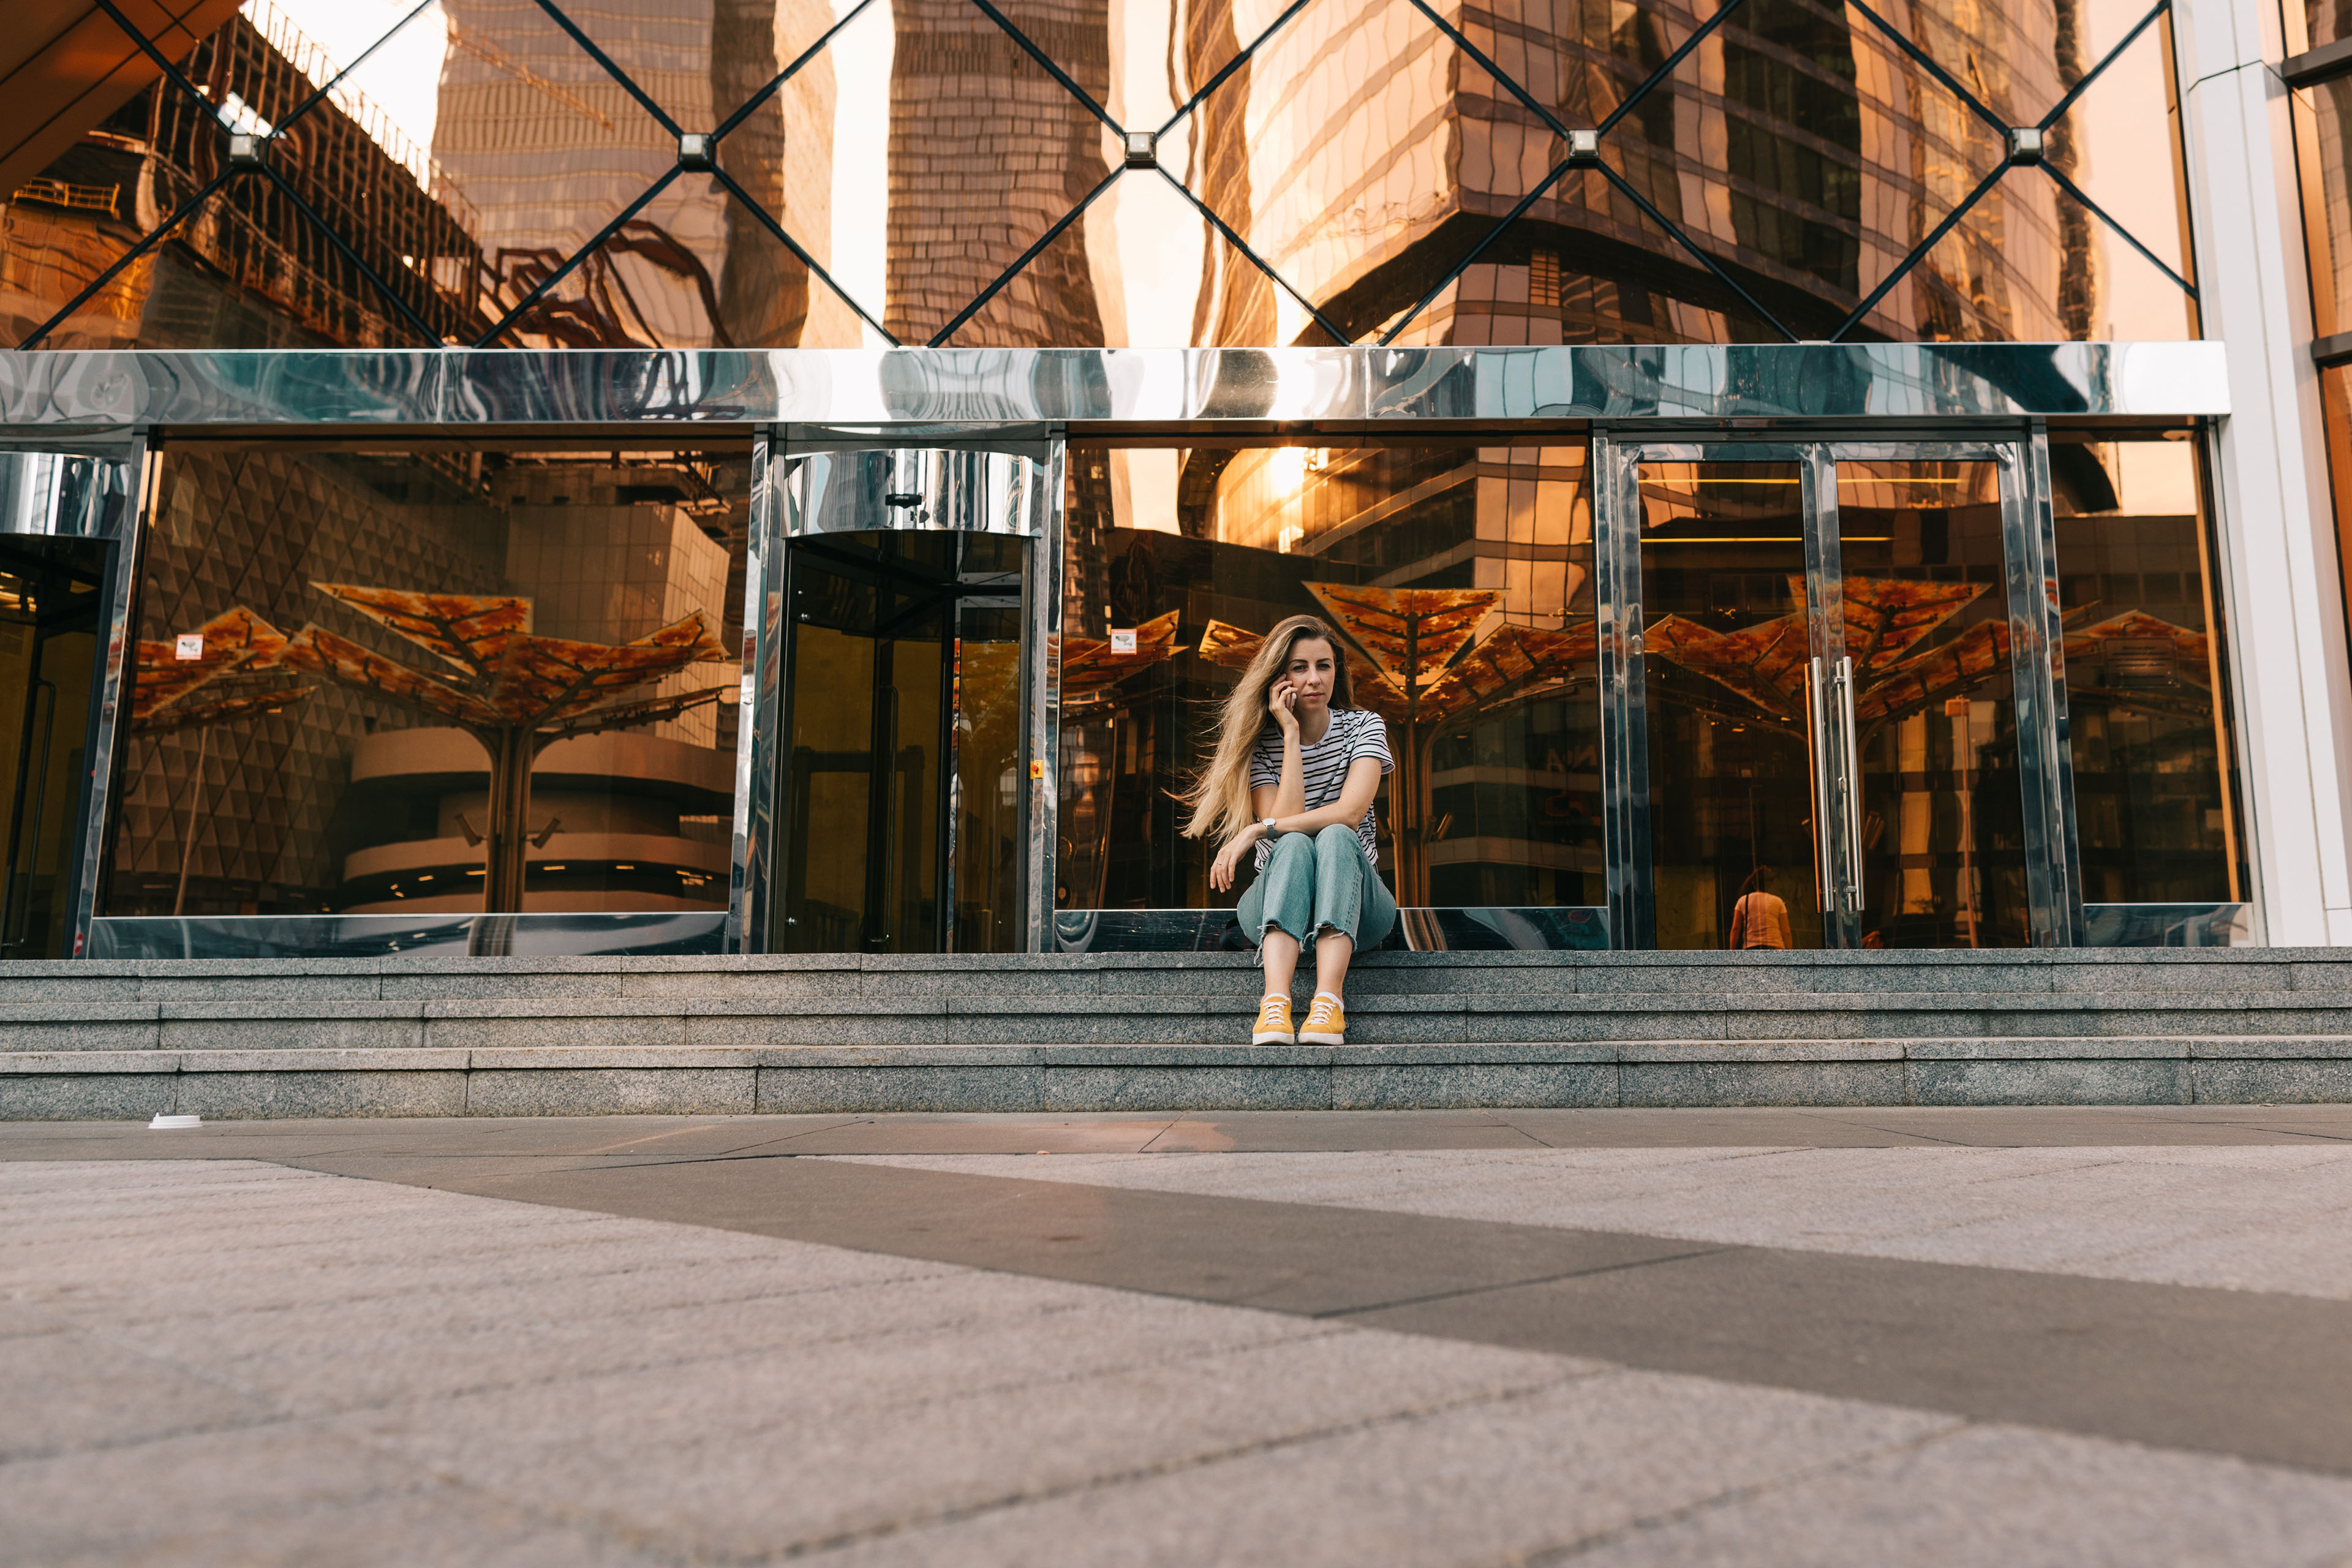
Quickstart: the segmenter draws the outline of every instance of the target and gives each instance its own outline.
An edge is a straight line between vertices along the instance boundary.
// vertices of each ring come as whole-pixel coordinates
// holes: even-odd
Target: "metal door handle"
[[[1822,689],[1823,661],[1816,656],[1810,661],[1808,685],[1812,744],[1814,817],[1817,855],[1817,886],[1823,911],[1830,908],[1833,896],[1832,859],[1831,847],[1829,770],[1827,747],[1829,741]]]
[[[1863,902],[1863,889],[1859,868],[1862,847],[1862,823],[1859,766],[1853,684],[1853,665],[1851,656],[1841,658],[1836,680],[1842,697],[1843,743],[1845,763],[1841,787],[1844,800],[1847,837],[1846,891],[1853,910],[1859,912]]]

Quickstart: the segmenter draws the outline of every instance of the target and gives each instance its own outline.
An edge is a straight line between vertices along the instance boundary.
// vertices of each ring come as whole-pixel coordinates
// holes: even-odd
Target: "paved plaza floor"
[[[89,1122],[0,1125],[0,1563],[576,1564],[811,1562],[827,1564],[2352,1564],[2352,1107],[2126,1110],[1601,1111],[251,1122],[175,1131]]]

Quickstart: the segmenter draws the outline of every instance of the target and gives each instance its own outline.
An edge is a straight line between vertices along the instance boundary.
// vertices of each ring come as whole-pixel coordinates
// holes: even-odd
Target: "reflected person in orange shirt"
[[[1793,931],[1787,906],[1781,898],[1769,890],[1774,873],[1769,866],[1759,866],[1743,884],[1732,910],[1727,934],[1726,947],[1736,949],[1789,949],[1793,947]]]

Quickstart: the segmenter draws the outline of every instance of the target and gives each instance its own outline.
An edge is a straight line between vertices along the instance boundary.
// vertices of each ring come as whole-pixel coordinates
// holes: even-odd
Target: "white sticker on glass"
[[[204,656],[204,637],[201,633],[177,634],[174,648],[175,660],[185,661],[200,660]]]
[[[1109,634],[1110,652],[1114,654],[1134,654],[1137,650],[1137,632],[1133,629],[1112,629]]]

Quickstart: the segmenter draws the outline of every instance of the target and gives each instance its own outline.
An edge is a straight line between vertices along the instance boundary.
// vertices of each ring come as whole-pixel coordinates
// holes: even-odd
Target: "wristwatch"
[[[1276,817],[1268,816],[1260,820],[1264,838],[1269,841],[1280,836],[1276,824]]]

